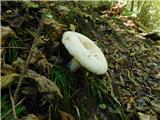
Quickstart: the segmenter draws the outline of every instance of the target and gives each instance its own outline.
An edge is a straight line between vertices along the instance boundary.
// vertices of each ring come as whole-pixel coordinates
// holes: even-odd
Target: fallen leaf
[[[47,34],[49,39],[53,42],[59,38],[62,34],[66,27],[66,25],[61,24],[53,19],[49,18],[45,18],[43,22],[44,26],[45,27],[50,28],[50,29]]]
[[[70,114],[60,110],[59,112],[61,116],[61,120],[75,120],[75,118]]]
[[[155,111],[160,114],[160,104],[159,104],[152,102],[151,103],[151,108]]]
[[[40,70],[44,73],[50,74],[49,73],[53,66],[51,63],[50,64],[44,55],[43,55],[41,51],[39,51],[36,47],[33,52],[33,56],[30,61],[31,64],[36,64],[39,69]]]
[[[21,16],[16,13],[13,13],[13,15],[7,15],[7,14],[3,16],[2,15],[2,20],[10,24],[11,28],[12,27],[20,28],[24,20],[24,17]]]
[[[35,64],[38,60],[45,59],[45,56],[41,53],[43,52],[39,51],[36,47],[33,51],[33,53],[32,57],[30,61],[31,64]]]
[[[53,19],[49,18],[45,18],[43,22],[44,24],[45,25],[57,24],[56,25],[59,23]]]
[[[35,80],[38,84],[39,87],[38,88],[40,93],[50,93],[55,92],[62,98],[63,98],[61,94],[59,89],[56,84],[48,79],[44,76],[38,76],[40,77],[36,77]]]
[[[10,65],[3,63],[1,66],[1,74],[8,74],[15,73],[16,72],[15,68],[14,68]]]
[[[0,46],[4,46],[6,41],[6,38],[9,37],[15,37],[16,35],[14,31],[8,26],[1,26],[1,32],[0,36],[1,34],[1,39]]]
[[[72,31],[76,31],[76,26],[74,24],[70,24],[70,30]]]
[[[138,112],[138,114],[139,120],[151,120],[149,115],[143,114],[145,113]]]
[[[64,16],[68,14],[70,11],[71,10],[66,7],[61,5],[58,5],[57,8],[57,12]]]
[[[12,74],[8,74],[1,77],[1,89],[7,88],[8,87],[14,83],[18,78],[20,75],[15,73],[10,73]]]
[[[51,63],[49,63],[46,59],[42,59],[38,61],[37,64],[39,66],[39,70],[40,70],[44,73],[49,74],[53,66]]]
[[[21,93],[23,93],[23,94],[28,96],[28,95],[32,96],[37,94],[37,88],[36,90],[35,86],[25,86],[21,88]]]
[[[40,120],[33,114],[29,114],[22,120]]]
[[[59,97],[63,98],[63,97],[58,87],[55,83],[44,76],[41,75],[36,73],[37,72],[31,71],[33,70],[28,70],[27,76],[25,76],[33,79],[34,79],[37,84],[38,84],[38,88],[39,92],[43,94],[46,93],[46,94],[49,93],[57,93],[55,94],[59,95]]]
[[[49,39],[43,36],[39,36],[39,38],[38,36],[36,40],[35,38],[35,46],[39,47],[40,46],[47,44],[49,41]]]
[[[17,72],[22,72],[24,69],[24,62],[25,64],[24,60],[23,60],[19,57],[18,56],[17,60],[13,61],[12,66],[14,68],[17,70],[19,71]]]
[[[160,86],[153,88],[152,91],[155,96],[160,97]]]

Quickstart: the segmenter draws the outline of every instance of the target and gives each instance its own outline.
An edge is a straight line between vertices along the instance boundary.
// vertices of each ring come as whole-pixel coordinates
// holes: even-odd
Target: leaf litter
[[[2,96],[8,94],[5,89],[11,86],[12,88],[12,92],[15,92],[16,85],[19,77],[24,69],[26,60],[30,50],[30,46],[35,45],[26,74],[25,73],[24,82],[20,90],[19,97],[26,96],[28,97],[27,102],[22,103],[26,107],[27,120],[31,115],[32,119],[36,119],[37,114],[42,115],[44,119],[51,118],[64,120],[68,119],[72,120],[77,119],[95,119],[124,120],[128,119],[151,120],[158,120],[160,117],[160,96],[159,92],[160,82],[160,41],[154,39],[148,35],[142,35],[137,29],[141,26],[136,26],[135,21],[128,18],[116,17],[113,19],[112,17],[106,16],[107,12],[97,11],[101,8],[92,5],[93,9],[88,9],[90,8],[87,3],[74,2],[59,2],[44,1],[42,2],[2,2],[2,32],[1,36],[2,42],[1,46],[8,47],[3,44],[7,41],[11,41],[10,37],[16,38],[28,48],[19,52],[16,58],[17,59],[10,62],[5,61],[4,57],[11,57],[4,52],[1,56],[1,65],[2,69],[1,74],[2,75],[1,80]],[[75,73],[65,72],[68,71],[66,65],[69,61],[71,57],[64,47],[61,42],[63,31],[71,30],[79,32],[93,39],[103,52],[104,53],[109,65],[108,73],[102,76],[97,76],[88,72],[82,68]],[[35,37],[40,20],[43,15],[43,29],[38,33],[38,37],[33,44],[32,42]],[[55,66],[59,66],[58,69],[51,69]],[[33,116],[29,113],[38,113]],[[20,4],[23,8],[17,8]],[[51,76],[52,72],[57,76]],[[35,109],[29,109],[28,105]],[[61,68],[64,73],[59,72]],[[123,23],[130,20],[128,23]]]

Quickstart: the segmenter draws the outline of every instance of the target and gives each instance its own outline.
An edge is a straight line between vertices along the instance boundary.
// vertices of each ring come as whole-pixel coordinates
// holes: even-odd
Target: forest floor
[[[1,21],[1,79],[1,118],[4,120],[18,119],[27,120],[110,120],[156,120],[160,119],[160,39],[146,33],[134,19],[118,15],[110,15],[110,5],[107,1],[106,4],[96,6],[88,2],[84,2],[2,2]],[[77,71],[73,73],[69,72],[67,65],[72,58],[67,51],[61,41],[64,31],[76,31],[90,38],[100,47],[104,54],[108,63],[108,69],[106,74],[102,75],[96,75],[88,71],[84,68],[81,68]]]

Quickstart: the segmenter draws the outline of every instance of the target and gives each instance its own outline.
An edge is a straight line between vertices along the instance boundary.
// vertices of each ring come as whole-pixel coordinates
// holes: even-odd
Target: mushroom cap
[[[108,69],[108,65],[104,55],[98,46],[92,41],[87,37],[79,33],[71,31],[68,31],[64,33],[62,39],[62,43],[63,43],[65,47],[68,51],[74,58],[75,59],[80,63],[82,67],[84,67],[88,70],[99,75],[106,73],[107,69]]]

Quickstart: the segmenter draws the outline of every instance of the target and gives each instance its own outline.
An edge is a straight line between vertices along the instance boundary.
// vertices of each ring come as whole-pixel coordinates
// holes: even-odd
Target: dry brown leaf
[[[14,11],[12,15],[10,15],[6,14],[2,16],[3,21],[7,22],[11,27],[20,28],[24,20],[24,17],[23,17],[19,15],[15,12]]]
[[[40,70],[44,73],[50,74],[49,73],[51,70],[53,66],[53,65],[49,63],[46,59],[42,59],[38,61],[37,65],[38,65]]]
[[[1,26],[1,34],[0,35],[1,39],[0,46],[3,47],[5,46],[7,36],[8,37],[15,37],[16,35],[14,31],[8,26]],[[0,48],[0,55],[1,59],[0,57],[0,62],[3,63],[3,58],[5,53],[5,49],[4,48]]]
[[[70,11],[70,9],[65,6],[59,5],[56,7],[58,13],[62,16],[63,16],[67,15]]]
[[[59,111],[59,112],[61,116],[61,120],[75,120],[75,118],[70,114],[63,111]]]
[[[58,39],[57,38],[61,36],[62,32],[66,26],[62,24],[61,24],[53,19],[49,18],[45,18],[43,21],[44,26],[48,28],[49,26],[50,29],[47,34],[47,36],[39,36],[36,40],[35,44],[37,45],[35,46],[41,46],[48,43],[53,42],[51,43],[56,42],[54,41]]]
[[[76,26],[74,24],[70,24],[70,30],[72,31],[76,31]]]
[[[12,66],[14,69],[18,70],[18,72],[21,72],[21,74],[24,69],[24,62],[25,64],[24,60],[23,60],[19,57],[18,56],[17,60],[13,61]]]
[[[110,13],[111,17],[113,15],[120,15],[120,13],[122,13],[124,9],[125,5],[126,4],[120,2],[116,4],[111,8]]]
[[[57,24],[55,25],[60,24],[58,22],[53,19],[49,18],[45,18],[43,22],[45,26],[46,25]]]
[[[37,64],[39,68],[42,72],[50,74],[49,73],[51,69],[52,69],[53,65],[47,61],[46,57],[43,55],[41,51],[40,51],[36,48],[35,48],[33,53],[33,57],[31,59],[30,63],[33,64],[37,63]]]
[[[57,37],[60,37],[62,35],[63,31],[66,27],[66,25],[61,24],[53,19],[47,18],[45,18],[43,22],[45,26],[52,28],[51,29],[48,33],[48,38],[53,42],[59,38]]]
[[[35,38],[35,45],[37,46],[41,46],[47,44],[49,41],[49,39],[43,36],[39,36],[39,38],[38,36],[36,40]]]
[[[28,77],[34,79],[38,85],[38,89],[40,93],[55,93],[61,97],[62,99],[63,97],[59,89],[55,83],[44,76],[41,75],[36,73],[37,72],[31,71],[33,70],[28,70],[26,77]],[[1,77],[1,88],[3,89],[8,87],[14,83],[17,77],[18,80],[18,78],[20,75],[21,74],[13,73],[12,74],[13,70],[11,73],[6,73],[8,74]]]
[[[12,74],[8,74],[1,77],[1,89],[7,88],[8,87],[16,81],[20,75],[15,73],[10,73]]]
[[[36,47],[33,51],[33,53],[32,57],[30,61],[31,64],[35,64],[38,60],[45,59],[46,59],[44,55],[43,55],[41,51],[39,51]]]
[[[159,104],[152,102],[151,103],[151,108],[158,113],[160,113],[160,104]]]
[[[49,18],[45,18],[43,22],[45,24],[43,25],[48,25],[54,28],[56,29],[54,30],[59,30],[57,29],[61,30],[59,29],[63,30],[65,28],[63,27],[67,27],[65,25],[61,24],[53,19]]]
[[[4,74],[9,74],[17,72],[16,71],[12,66],[4,63],[4,64],[1,65],[1,73]]]
[[[40,120],[33,114],[29,114],[22,120]]]
[[[25,86],[21,88],[21,93],[23,93],[23,94],[28,96],[31,95],[31,96],[36,95],[38,91],[37,90],[35,87],[36,86]]]
[[[38,85],[38,88],[39,92],[43,94],[44,93],[55,93],[61,97],[62,99],[63,97],[59,89],[55,83],[44,76],[40,75],[35,72],[31,70],[29,70],[27,76],[25,76],[33,79],[34,79]]]
[[[139,120],[150,120],[150,116],[140,112],[138,112],[138,114]]]
[[[153,113],[146,114],[139,112],[138,113],[139,120],[159,120],[157,118],[157,114],[153,112]]]
[[[154,88],[153,87],[152,92],[155,96],[160,97],[160,86],[158,86]]]
[[[5,41],[6,37],[11,37],[9,36],[14,37],[16,36],[16,35],[14,31],[8,26],[3,27],[5,26],[1,26],[1,44],[0,45],[3,46],[5,45]]]

